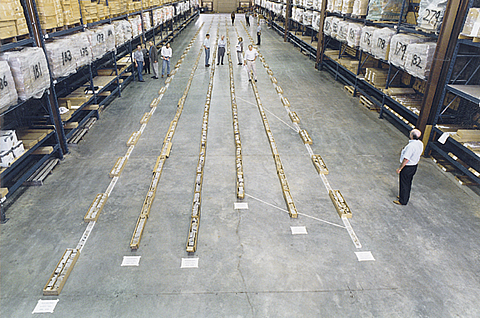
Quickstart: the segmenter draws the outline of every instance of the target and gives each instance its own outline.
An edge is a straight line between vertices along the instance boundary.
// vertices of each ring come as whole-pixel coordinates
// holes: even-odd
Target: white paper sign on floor
[[[369,251],[365,251],[367,252],[355,252],[355,253],[357,257],[358,261],[375,261],[375,260],[371,252]]]
[[[198,268],[198,258],[182,258],[181,267],[182,268]]]
[[[234,209],[248,209],[248,203],[246,202],[235,202],[234,205]]]
[[[58,299],[56,300],[39,300],[37,304],[32,313],[32,314],[43,313],[53,313],[56,306],[59,300]]]
[[[291,229],[292,235],[295,235],[308,234],[305,226],[291,226]]]
[[[124,256],[123,259],[121,266],[139,266],[139,264],[141,256]]]

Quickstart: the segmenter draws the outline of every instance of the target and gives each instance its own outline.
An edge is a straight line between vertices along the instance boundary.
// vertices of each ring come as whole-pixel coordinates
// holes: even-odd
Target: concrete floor
[[[29,317],[39,299],[59,299],[52,317],[480,317],[480,294],[479,196],[456,183],[429,159],[422,158],[409,205],[402,208],[391,203],[397,193],[396,169],[400,150],[408,139],[387,121],[360,105],[328,73],[316,71],[312,62],[264,26],[260,49],[301,120],[301,127],[307,129],[313,140],[312,150],[323,157],[329,169],[328,180],[332,188],[341,190],[353,212],[351,224],[363,247],[356,248],[338,216],[298,134],[287,126],[290,121],[261,63],[257,63],[259,92],[279,151],[297,208],[303,215],[291,220],[287,213],[270,148],[246,73],[235,64],[235,80],[243,154],[248,210],[235,210],[235,159],[227,63],[216,68],[210,116],[198,248],[194,256],[185,252],[204,105],[209,75],[203,64],[203,53],[174,137],[172,154],[166,163],[140,247],[137,251],[130,251],[129,242],[152,176],[152,170],[205,34],[212,20],[211,35],[226,34],[225,15],[203,15],[173,42],[174,63],[202,23],[206,22],[136,146],[105,206],[60,296],[42,296],[42,289],[66,248],[74,248],[86,227],[83,217],[97,193],[104,192],[111,180],[108,174],[118,157],[125,155],[127,138],[140,127],[139,121],[163,83],[146,76],[146,83],[133,83],[111,104],[88,134],[55,169],[43,187],[29,187],[7,210],[8,223],[0,226],[1,295],[0,317]],[[133,255],[141,256],[140,267],[121,267],[122,257]],[[199,257],[199,268],[180,268],[182,258]],[[358,262],[355,252],[371,251],[375,261]],[[308,235],[292,235],[290,226],[306,226]],[[234,28],[228,23],[233,53],[236,44]],[[248,41],[239,17],[235,23],[240,34]]]

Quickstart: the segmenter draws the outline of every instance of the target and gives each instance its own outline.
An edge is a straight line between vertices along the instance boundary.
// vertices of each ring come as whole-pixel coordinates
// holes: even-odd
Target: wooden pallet
[[[472,180],[466,175],[461,175],[459,176],[455,176],[455,178],[461,185],[472,186],[478,186],[478,183],[477,183]]]
[[[480,42],[480,38],[478,37],[469,36],[460,34],[458,38],[459,39],[463,39],[472,40],[472,42],[478,43]]]
[[[59,162],[59,159],[55,158],[52,158],[48,160],[29,177],[24,183],[24,185],[29,186],[42,186],[43,182],[52,171]]]
[[[43,34],[47,34],[54,33],[60,31],[66,30],[81,26],[81,24],[82,23],[78,22],[73,24],[60,26],[59,27],[49,28],[43,30]]]
[[[350,95],[355,96],[354,93],[354,87],[352,86],[344,86],[345,91],[349,93]]]
[[[376,104],[372,102],[367,98],[365,96],[361,95],[360,98],[360,103],[366,107],[368,109],[374,111],[378,111],[379,109],[379,108]]]
[[[18,35],[11,37],[0,39],[0,46],[5,45],[11,43],[15,43],[29,38],[29,35],[27,34],[25,35]]]

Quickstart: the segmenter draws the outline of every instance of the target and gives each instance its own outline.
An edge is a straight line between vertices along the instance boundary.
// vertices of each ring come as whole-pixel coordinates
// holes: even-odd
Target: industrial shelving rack
[[[389,96],[386,92],[395,77],[399,76],[403,70],[386,61],[378,59],[360,49],[351,50],[347,45],[327,35],[314,34],[314,29],[287,17],[285,18],[257,5],[257,9],[261,10],[267,18],[267,22],[281,35],[288,41],[299,47],[311,57],[317,57],[317,62],[315,66],[319,69],[325,69],[335,76],[335,80],[339,80],[352,87],[354,96],[359,92],[380,110],[379,118],[388,117],[396,127],[405,132],[409,131],[418,125],[420,112],[410,110]],[[438,123],[455,123],[464,124],[470,114],[457,112],[456,116],[452,116],[449,107],[455,101],[447,98],[447,94],[452,94],[477,106],[480,102],[480,96],[469,91],[480,83],[477,72],[480,68],[480,44],[467,39],[460,39],[448,44],[455,46],[455,52],[449,67],[449,72],[447,76],[447,84],[443,90],[442,97],[438,102],[443,106],[435,109],[436,114],[433,121],[429,123],[434,129],[425,132],[430,138],[426,148],[425,154],[429,155],[432,150],[444,158],[472,180],[479,185],[480,158],[477,154],[452,138],[448,138],[445,144],[438,143],[438,138],[442,132],[434,126]],[[371,26],[392,28],[397,32],[417,34],[430,38],[430,42],[439,40],[439,34],[425,32],[403,21],[407,11],[418,11],[418,4],[404,0],[398,20],[391,23],[381,23],[360,18],[355,18],[347,15],[325,11],[325,16],[335,16],[345,20]],[[376,87],[364,79],[361,75],[362,68],[368,59],[374,59],[378,66],[384,65],[389,68],[385,87]],[[325,54],[327,48],[338,50],[338,59],[348,55],[360,61],[356,72],[348,69],[339,62]],[[408,84],[401,83],[403,87],[411,87],[422,81],[424,85],[418,85],[417,89],[427,86],[425,81],[412,76]],[[296,35],[296,30],[301,30],[303,35],[311,35],[311,41],[306,41]],[[461,86],[457,85],[460,77],[464,72],[468,73]],[[317,46],[313,46],[314,41],[319,41],[321,35],[326,39]],[[455,61],[459,58],[466,58],[469,60],[461,65]],[[296,7],[319,12],[323,11],[296,5]],[[472,6],[474,0],[469,0],[468,9]],[[465,46],[470,53],[463,54]],[[459,22],[463,26],[465,15],[462,15],[463,20]],[[289,5],[280,1],[270,1]],[[324,29],[321,25],[319,33]],[[276,22],[283,22],[283,26]]]
[[[8,193],[4,199],[9,197],[38,169],[50,158],[55,157],[63,160],[63,154],[68,153],[68,140],[92,117],[98,118],[100,109],[108,104],[117,96],[121,96],[121,91],[136,77],[131,63],[125,67],[119,69],[116,62],[125,57],[131,57],[133,46],[153,40],[157,47],[171,41],[192,21],[198,16],[198,12],[191,8],[182,14],[175,12],[173,18],[147,30],[143,28],[144,24],[142,19],[142,31],[139,35],[116,47],[114,51],[108,52],[102,57],[78,69],[75,73],[65,77],[55,79],[50,76],[51,88],[45,92],[41,99],[31,99],[13,106],[0,115],[2,122],[2,129],[14,129],[20,127],[27,127],[31,129],[47,129],[48,133],[36,145],[29,149],[9,167],[0,170],[1,186],[9,189]],[[91,27],[108,23],[140,14],[142,18],[144,12],[150,12],[151,25],[153,25],[153,10],[172,5],[177,8],[176,4],[186,1],[178,1],[94,22],[84,23],[82,16],[79,25],[63,30],[55,31],[41,29],[37,10],[35,0],[20,0],[23,7],[29,31],[28,37],[17,42],[9,43],[0,46],[0,52],[28,46],[39,46],[45,50],[45,42],[52,39],[83,31]],[[64,97],[82,86],[90,89],[93,93],[90,99],[86,101],[73,112],[61,115],[59,109],[58,98]],[[99,89],[95,90],[94,85],[94,79],[100,69],[111,68],[113,79],[106,85]],[[36,150],[42,146],[51,146],[54,150],[48,154],[36,154]],[[40,36],[35,36],[34,25],[39,29]],[[28,10],[28,1],[34,10]],[[34,104],[36,106],[35,111],[31,111]],[[6,217],[1,213],[3,222]],[[79,125],[67,125],[74,122]]]

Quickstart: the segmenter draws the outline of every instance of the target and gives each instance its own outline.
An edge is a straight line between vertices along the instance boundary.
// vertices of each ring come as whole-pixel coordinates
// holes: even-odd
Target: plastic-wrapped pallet
[[[135,37],[142,33],[141,23],[141,19],[139,15],[137,15],[133,17],[128,18],[131,25],[132,32],[132,36]]]
[[[313,11],[309,11],[309,10],[304,13],[303,23],[308,26],[311,26],[312,24],[313,15]]]
[[[349,23],[347,33],[347,42],[348,46],[356,48],[360,45],[361,36],[362,32],[362,25],[357,23]]]
[[[343,0],[342,9],[341,13],[344,14],[352,14],[353,12],[354,0]]]
[[[367,20],[377,21],[380,20],[398,20],[399,18],[402,6],[403,0],[370,0],[368,10]]]
[[[16,92],[14,80],[9,66],[7,61],[0,61],[0,113],[2,113],[6,110],[11,106],[16,104],[18,99],[17,90]]]
[[[343,4],[343,1],[341,0],[332,0],[330,1],[334,2],[333,7],[333,12],[340,13],[341,13]]]
[[[365,16],[367,15],[369,0],[355,0],[354,3],[352,13],[352,15],[357,16]]]
[[[92,59],[92,53],[91,46],[89,41],[88,32],[79,32],[70,36],[73,44],[72,51],[72,55],[74,56],[76,63],[76,67],[77,69],[83,66],[91,63]]]
[[[429,75],[432,62],[436,46],[436,43],[432,42],[425,42],[423,43],[415,43],[408,45],[406,51],[405,66],[405,70],[410,74],[416,77],[423,79],[427,79]]]
[[[360,49],[367,53],[372,53],[373,39],[373,33],[379,28],[367,26],[364,26],[362,29],[360,44]]]
[[[476,37],[480,37],[480,8],[470,8],[469,12],[468,12],[464,26],[462,31],[461,34],[467,36]]]
[[[303,2],[303,6],[309,8],[313,8],[313,5],[314,1],[312,0],[304,0]]]
[[[395,34],[391,39],[389,56],[388,59],[390,63],[396,66],[404,68],[406,53],[407,46],[413,43],[417,43],[425,41],[425,39],[417,36],[406,34]]]
[[[110,24],[107,24],[103,26],[103,27],[105,35],[105,44],[106,52],[110,52],[114,50],[115,50],[115,34],[114,25]]]
[[[76,68],[77,64],[76,61],[75,56],[72,51],[74,44],[70,36],[64,38],[60,38],[53,41],[45,43],[45,47],[51,70],[53,78],[57,78],[67,76],[76,72]]]
[[[443,20],[444,13],[446,8],[447,0],[421,0],[420,2],[418,16],[417,21],[417,25],[421,28],[428,31],[439,31],[440,27]]]
[[[87,32],[92,51],[92,60],[94,61],[102,57],[106,52],[106,42],[105,44],[106,36],[105,31],[103,27],[97,27],[92,29],[91,29]]]
[[[317,31],[319,30],[320,22],[320,13],[315,11],[313,12],[312,23],[312,28]]]
[[[336,39],[340,41],[341,42],[347,42],[347,41],[349,22],[347,21],[340,20],[338,24],[338,33],[337,31]]]
[[[342,20],[340,18],[334,17],[333,18],[331,22],[332,23],[331,32],[331,37],[336,38],[339,31],[339,24]]]
[[[0,59],[8,62],[13,76],[18,96],[21,100],[27,100],[32,97],[37,98],[41,98],[45,90],[50,87],[50,75],[48,69],[47,61],[43,49],[36,47],[29,47],[18,51],[6,52],[0,55]]]
[[[384,60],[388,60],[388,56],[390,47],[390,42],[392,37],[395,33],[394,29],[387,28],[383,28],[375,30],[372,36],[372,53],[376,58]]]
[[[325,18],[324,25],[324,34],[328,36],[331,36],[332,28],[332,22],[333,18],[332,16],[328,16]]]
[[[146,30],[150,30],[152,28],[150,16],[150,12],[145,12],[143,13],[144,29]]]
[[[333,12],[334,10],[334,8],[335,0],[326,0],[327,2],[327,6],[326,11],[329,12]]]

